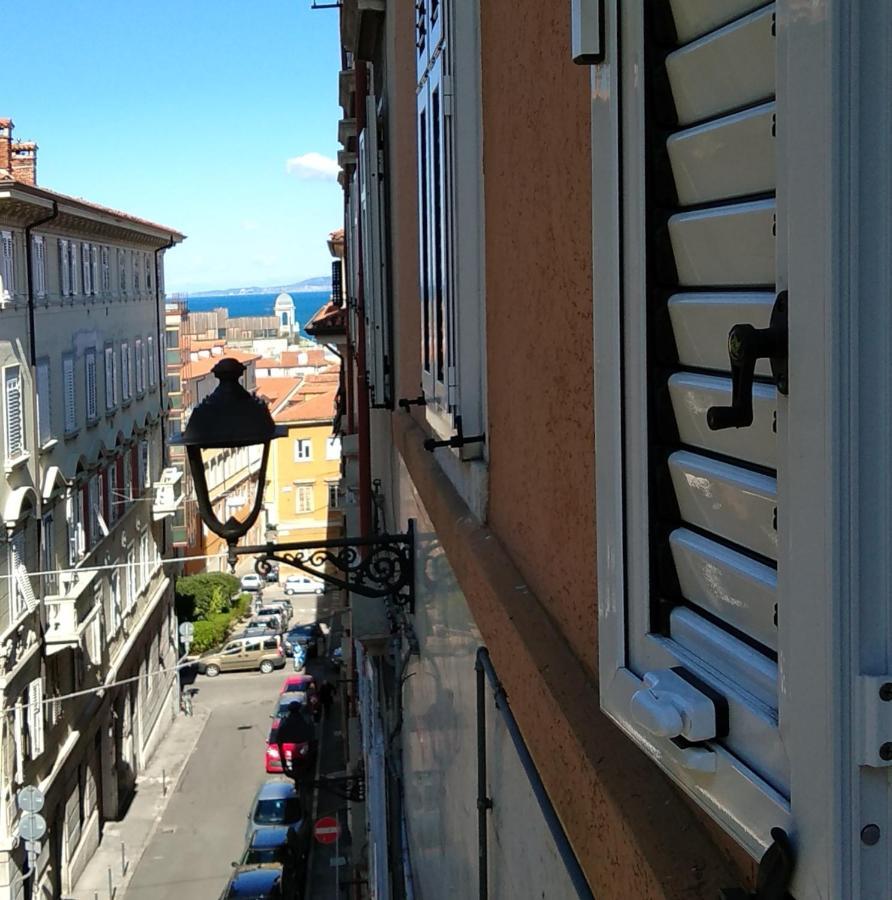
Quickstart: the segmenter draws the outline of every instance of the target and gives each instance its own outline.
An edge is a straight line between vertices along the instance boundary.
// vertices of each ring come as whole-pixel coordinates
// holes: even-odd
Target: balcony
[[[160,481],[154,483],[154,501],[152,510],[154,522],[175,514],[182,504],[182,485],[183,471],[177,468],[171,467],[163,469]]]
[[[60,593],[45,597],[45,603],[47,614],[47,628],[45,637],[48,656],[67,648],[75,648],[80,646],[83,633],[91,621],[94,610],[99,610],[95,598],[98,570],[71,570],[60,575]]]

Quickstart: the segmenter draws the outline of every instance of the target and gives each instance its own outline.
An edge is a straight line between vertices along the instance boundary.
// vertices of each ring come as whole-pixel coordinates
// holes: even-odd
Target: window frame
[[[59,270],[60,296],[67,297],[71,295],[71,284],[69,254],[69,243],[68,239],[59,237],[57,241],[59,264]]]
[[[98,419],[98,385],[97,356],[95,347],[85,349],[84,360],[84,373],[85,415],[88,423],[95,423]]]
[[[16,363],[2,368],[3,378],[3,406],[4,448],[6,463],[10,465],[14,465],[28,458],[27,435],[27,422],[24,398],[25,394],[23,368],[20,364]],[[12,437],[13,431],[11,419],[10,399],[12,378],[11,372],[16,372],[17,386],[17,398],[19,418],[18,432],[19,436],[16,442]],[[18,452],[10,452],[16,447]]]
[[[296,483],[294,485],[294,509],[296,515],[303,515],[315,512],[315,507],[314,484],[310,482],[306,483]]]
[[[0,295],[0,300],[9,301],[14,300],[16,289],[15,264],[15,234],[12,230],[0,230],[0,287],[2,291]]]
[[[293,438],[293,463],[299,463],[313,461],[313,450],[311,438]]]
[[[141,338],[135,338],[134,343],[134,354],[135,364],[134,368],[135,380],[135,388],[136,396],[139,397],[143,395],[145,391],[145,360],[143,343]]]
[[[46,264],[46,241],[44,236],[34,234],[32,237],[32,248],[34,264],[34,282],[35,296],[42,299],[46,297],[47,291]]]
[[[76,362],[73,352],[62,355],[62,383],[63,405],[63,433],[67,436],[77,433],[78,428],[76,380]]]
[[[128,340],[122,340],[120,346],[121,386],[121,401],[124,406],[132,400],[131,368],[130,361],[130,348]]]
[[[422,385],[427,401],[423,413],[430,427],[443,439],[454,435],[459,415],[465,435],[484,433],[486,421],[485,344],[485,295],[483,275],[483,196],[479,4],[441,0],[438,43],[429,30],[419,57],[416,120],[416,146],[418,150],[419,267],[421,310],[421,357]],[[437,341],[436,308],[430,305],[435,296],[435,264],[439,255],[443,297],[441,303],[444,317],[442,378],[433,368],[432,342]],[[453,451],[461,460],[485,459],[486,445],[481,441]],[[434,164],[440,167],[439,191],[435,191]],[[438,255],[435,225],[440,225],[441,243]],[[440,154],[434,153],[434,136],[439,135]],[[439,100],[435,111],[432,91],[438,91]],[[434,201],[439,199],[439,217]]]
[[[155,343],[153,335],[148,335],[146,339],[147,369],[147,378],[149,391],[153,391],[157,385],[157,360],[154,347]]]

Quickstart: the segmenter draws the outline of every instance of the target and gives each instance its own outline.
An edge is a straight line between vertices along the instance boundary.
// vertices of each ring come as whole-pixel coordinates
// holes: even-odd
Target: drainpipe
[[[475,661],[477,705],[477,745],[478,779],[477,807],[478,813],[478,892],[479,900],[488,900],[488,831],[487,812],[492,809],[492,801],[487,794],[486,720],[485,691],[485,674],[479,650]]]
[[[357,237],[358,282],[357,287],[357,317],[358,327],[356,355],[358,389],[357,393],[360,513],[360,536],[365,538],[370,536],[372,516],[371,477],[371,452],[369,406],[369,388],[367,380],[366,341],[364,294],[362,231],[360,227]],[[367,63],[356,61],[356,105],[357,133],[361,133],[366,126]],[[362,177],[361,160],[357,158],[358,183]]]
[[[476,654],[478,717],[478,755],[480,751],[480,730],[482,721],[485,730],[485,719],[480,718],[480,708],[485,699],[482,688],[483,674],[487,677],[493,690],[496,707],[500,712],[533,792],[577,896],[581,900],[594,900],[591,890],[544,786],[509,705],[507,695],[495,671],[486,647],[479,647]],[[480,876],[482,898],[487,897],[483,885],[487,873],[483,869]],[[484,853],[481,861],[485,861],[485,830],[480,843]],[[485,784],[477,790],[485,800]],[[484,733],[483,753],[485,754],[485,731]],[[483,825],[485,829],[485,809],[482,813],[484,818]],[[481,770],[478,756],[478,775]],[[485,759],[482,770],[485,778]],[[478,798],[478,811],[481,802]]]

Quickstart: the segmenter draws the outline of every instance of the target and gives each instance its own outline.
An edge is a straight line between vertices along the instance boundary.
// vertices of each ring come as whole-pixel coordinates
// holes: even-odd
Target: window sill
[[[27,464],[31,457],[30,452],[26,452],[13,459],[7,459],[4,465],[4,469],[7,474],[21,468]]]
[[[50,452],[58,445],[59,441],[55,438],[51,438],[40,445],[39,450],[39,454],[45,454]]]
[[[121,404],[121,409],[125,409],[129,407],[131,405],[132,399],[133,398],[129,398],[127,399],[122,401]]]
[[[110,420],[113,419],[117,411],[117,406],[110,409],[107,409],[105,413],[105,417]]]
[[[99,419],[97,416],[96,418],[88,419],[85,426],[89,429],[95,428],[99,423]]]
[[[72,440],[76,438],[80,433],[80,429],[76,428],[63,434],[63,440],[67,442]]]

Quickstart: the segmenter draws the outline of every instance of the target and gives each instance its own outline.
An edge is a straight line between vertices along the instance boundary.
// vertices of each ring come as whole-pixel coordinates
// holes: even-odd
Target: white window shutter
[[[98,417],[97,402],[97,388],[96,357],[95,350],[88,350],[85,356],[85,383],[86,405],[86,415],[88,420],[94,420]]]
[[[154,340],[153,336],[148,336],[147,341],[148,369],[148,383],[150,387],[154,387],[156,382],[156,361],[154,347]]]
[[[28,612],[33,612],[37,605],[37,601],[34,595],[25,563],[25,532],[18,532],[9,543],[12,573],[15,583],[13,588],[14,598],[14,613],[18,615],[23,605]]]
[[[46,295],[46,276],[45,253],[45,240],[43,236],[34,235],[32,238],[32,254],[34,266],[34,274],[33,272],[35,292],[37,296],[42,297]]]
[[[66,433],[74,432],[77,426],[74,369],[74,360],[71,356],[63,358],[63,380],[64,402],[64,429]]]
[[[14,276],[13,237],[11,232],[3,230],[0,234],[0,300],[11,300],[15,290]]]
[[[36,374],[37,378],[37,395],[39,440],[42,445],[48,442],[52,437],[51,420],[50,365],[46,360],[38,362]]]
[[[21,370],[19,366],[12,366],[5,369],[4,382],[6,454],[9,460],[19,458],[25,451],[24,428],[22,397]]]
[[[62,296],[67,296],[71,293],[70,272],[68,242],[66,239],[59,239],[58,243],[59,249],[59,265],[61,292]]]
[[[44,739],[43,685],[41,677],[30,682],[28,688],[28,725],[31,747],[31,757],[35,759],[43,753],[45,748]]]
[[[92,286],[91,255],[91,246],[87,243],[82,243],[81,248],[82,278],[83,290],[84,295],[89,295],[93,293]]]
[[[95,294],[99,293],[99,262],[98,258],[99,254],[99,248],[95,245],[91,245],[91,252],[90,264],[91,272],[91,293]]]
[[[72,295],[77,295],[79,292],[78,286],[79,282],[78,271],[79,267],[78,262],[78,248],[76,243],[72,241],[69,245],[69,259],[70,281],[70,291]]]
[[[24,784],[24,757],[25,753],[24,744],[25,720],[25,711],[20,699],[16,701],[14,709],[14,733],[15,755],[15,770],[14,779],[17,784]]]

